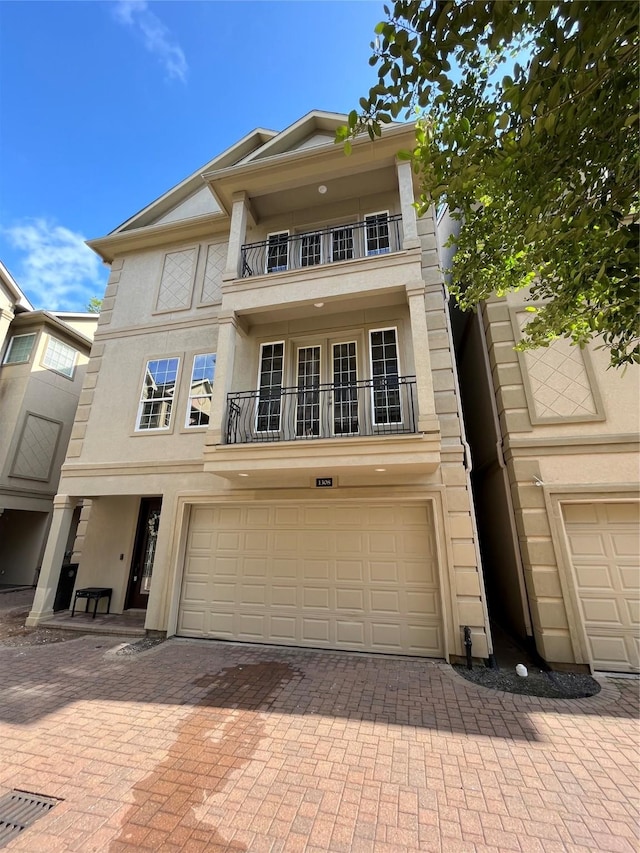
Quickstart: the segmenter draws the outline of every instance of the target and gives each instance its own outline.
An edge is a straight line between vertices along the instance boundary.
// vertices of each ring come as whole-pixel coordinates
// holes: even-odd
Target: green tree
[[[102,299],[93,295],[89,301],[86,306],[86,311],[90,313],[94,313],[99,314],[101,310],[102,303]]]
[[[388,19],[378,25],[371,64],[377,67],[378,81],[336,137],[349,148],[349,137],[366,130],[374,140],[383,125],[400,118],[417,117],[416,145],[410,156],[421,180],[420,214],[433,205],[448,204],[461,225],[451,273],[451,290],[464,310],[489,296],[528,286],[535,304],[523,347],[544,345],[563,334],[579,345],[599,335],[614,367],[640,361],[638,310],[638,3],[610,0],[550,2],[543,0],[400,1],[385,11]]]

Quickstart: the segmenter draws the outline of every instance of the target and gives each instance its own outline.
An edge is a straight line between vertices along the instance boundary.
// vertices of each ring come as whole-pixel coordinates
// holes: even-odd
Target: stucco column
[[[218,316],[218,339],[216,361],[216,369],[212,391],[211,410],[212,414],[209,428],[205,437],[205,445],[214,445],[223,443],[224,427],[227,404],[227,394],[231,390],[237,334],[237,320],[234,314]]]
[[[32,609],[25,623],[27,627],[34,627],[41,621],[52,616],[55,596],[73,517],[78,498],[64,495],[57,495],[54,499],[52,520]]]
[[[417,229],[417,219],[414,205],[413,176],[411,164],[407,161],[396,160],[396,164],[403,229],[403,249],[420,248],[420,242]]]
[[[407,285],[406,289],[409,306],[415,367],[419,417],[418,418],[418,432],[424,432],[439,431],[439,424],[435,411],[435,402],[429,345],[424,294],[424,286],[421,281],[419,285],[413,286]]]
[[[246,238],[247,217],[249,210],[249,202],[245,192],[234,194],[229,235],[228,250],[226,267],[223,276],[223,282],[235,279],[241,275],[240,268],[240,261],[241,247],[244,243]]]

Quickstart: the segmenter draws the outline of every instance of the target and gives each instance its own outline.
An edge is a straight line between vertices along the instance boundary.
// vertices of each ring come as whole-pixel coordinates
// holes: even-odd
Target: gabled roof
[[[172,188],[113,230],[110,235],[118,234],[132,229],[144,227],[156,221],[203,186],[202,174],[212,169],[221,168],[232,166],[276,136],[276,132],[258,127],[245,136]]]
[[[34,307],[22,291],[4,264],[0,260],[0,280],[9,292],[15,301],[15,308],[19,311],[32,311]]]
[[[243,159],[242,164],[252,161],[294,150],[303,142],[314,134],[327,134],[327,142],[332,142],[338,127],[346,124],[348,119],[347,115],[314,110],[310,112],[277,134],[270,140]]]

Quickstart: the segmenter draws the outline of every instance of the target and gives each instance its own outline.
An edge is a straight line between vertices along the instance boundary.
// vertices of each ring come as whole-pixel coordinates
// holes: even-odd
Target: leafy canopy
[[[99,314],[101,310],[102,303],[102,299],[96,296],[92,296],[86,306],[86,312],[92,313]]]
[[[460,0],[456,2],[399,0],[376,29],[378,37],[370,63],[377,68],[379,80],[336,136],[349,147],[349,138],[366,129],[373,140],[387,123],[417,115],[416,147],[407,156],[421,176],[420,214],[433,205],[448,204],[459,224],[450,288],[463,310],[492,295],[529,286],[533,307],[524,347],[545,345],[563,334],[579,345],[599,335],[616,367],[640,360],[638,312],[638,5],[636,0],[588,0],[557,2],[546,0]]]

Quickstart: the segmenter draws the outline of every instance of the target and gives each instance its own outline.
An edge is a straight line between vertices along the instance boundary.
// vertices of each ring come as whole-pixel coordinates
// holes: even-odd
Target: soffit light
[[[326,185],[320,185],[318,188],[318,192],[321,194],[326,194],[327,190],[327,189]]]

